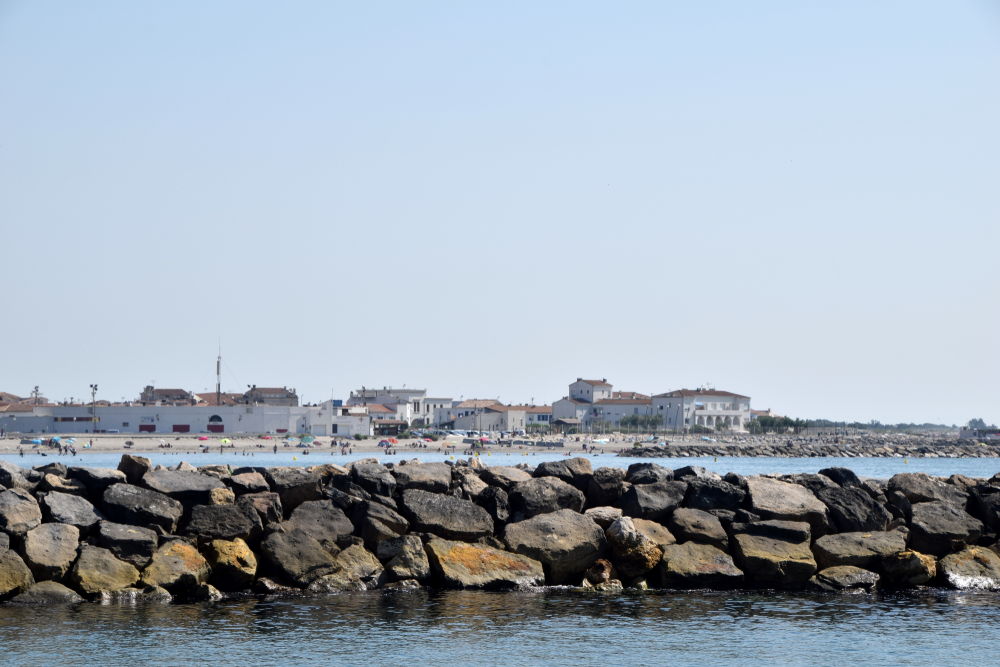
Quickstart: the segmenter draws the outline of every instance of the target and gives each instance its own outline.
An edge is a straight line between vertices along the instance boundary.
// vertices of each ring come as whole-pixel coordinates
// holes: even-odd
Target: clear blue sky
[[[982,2],[417,3],[0,2],[0,248],[3,271],[0,390],[26,395],[36,383],[53,400],[84,396],[95,381],[106,399],[135,398],[146,383],[200,390],[214,385],[214,356],[222,338],[226,387],[291,385],[312,402],[364,385],[426,386],[433,394],[550,403],[578,376],[607,378],[619,389],[656,393],[710,382],[792,417],[963,423],[973,416],[999,422],[1000,3]]]

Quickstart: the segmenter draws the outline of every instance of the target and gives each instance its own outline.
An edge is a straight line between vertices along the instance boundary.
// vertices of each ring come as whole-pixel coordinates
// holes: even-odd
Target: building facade
[[[654,413],[663,416],[663,429],[681,431],[697,425],[713,429],[743,431],[751,418],[750,397],[729,392],[712,389],[684,389],[653,396]]]

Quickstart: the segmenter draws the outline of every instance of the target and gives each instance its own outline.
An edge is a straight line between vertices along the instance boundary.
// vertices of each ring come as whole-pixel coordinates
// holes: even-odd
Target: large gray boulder
[[[515,484],[509,492],[509,498],[511,509],[515,512],[520,512],[527,518],[564,509],[570,509],[577,512],[582,512],[585,501],[584,494],[577,488],[554,476],[545,476],[534,478]]]
[[[281,532],[274,532],[261,542],[260,552],[269,567],[284,579],[303,589],[321,577],[331,574],[337,570],[338,566],[328,551],[316,540],[300,529],[285,533]]]
[[[824,475],[808,473],[794,473],[796,474],[787,475],[782,478],[782,481],[800,485],[808,489],[815,494],[824,489],[835,489],[841,487]]]
[[[677,541],[676,537],[671,533],[667,527],[655,522],[643,519],[632,519],[634,527],[659,546],[662,547],[676,543]]]
[[[9,550],[0,550],[0,600],[4,600],[24,592],[30,588],[35,582],[31,571],[18,554]]]
[[[816,572],[817,566],[810,548],[810,527],[808,523],[769,520],[750,524],[736,523],[731,525],[732,537],[731,544],[735,563],[746,575],[750,583],[758,586],[793,587],[804,585]]]
[[[76,526],[85,534],[106,518],[102,513],[96,510],[89,500],[85,498],[64,493],[51,492],[44,495],[39,502],[40,507],[45,521],[60,523]]]
[[[616,467],[601,467],[595,471],[588,485],[587,496],[587,503],[588,507],[609,506],[615,506],[627,488],[625,481],[625,471]]]
[[[722,480],[693,478],[688,481],[688,489],[683,503],[684,507],[706,511],[716,509],[735,511],[742,507],[746,492],[741,488]]]
[[[150,459],[143,457],[126,454],[122,456],[117,469],[124,474],[128,483],[134,485],[138,485],[145,474],[153,469]]]
[[[158,547],[158,537],[156,532],[147,528],[105,521],[99,525],[98,536],[100,546],[108,550],[118,559],[131,564],[140,569],[147,565]]]
[[[593,475],[593,469],[590,461],[583,457],[575,457],[575,458],[544,462],[540,463],[533,472],[532,476],[537,478],[544,477],[552,477],[557,478],[583,492],[588,490],[590,481]]]
[[[482,544],[474,544],[436,539],[432,539],[425,545],[432,572],[439,584],[447,588],[476,589],[517,588],[542,585],[545,578],[542,563],[532,558],[495,549]]]
[[[158,548],[142,572],[142,585],[147,586],[159,586],[174,594],[190,590],[201,584],[206,583],[210,572],[207,560],[189,543],[179,540],[171,540]]]
[[[48,604],[70,604],[82,602],[82,597],[62,584],[55,581],[43,581],[31,586],[28,590],[12,599],[10,603],[27,605]]]
[[[741,587],[744,582],[744,573],[735,565],[731,556],[711,545],[689,542],[684,544],[675,544],[664,547],[662,560],[657,570],[663,587],[683,589],[702,588],[725,589]]]
[[[1000,589],[1000,556],[990,549],[972,546],[966,548],[960,552],[947,555],[938,562],[938,567],[944,581],[949,587],[957,589],[968,589],[996,591]]]
[[[617,504],[626,516],[650,520],[660,523],[667,523],[672,513],[683,502],[687,489],[687,482],[673,481],[638,485],[633,485],[622,495]]]
[[[375,556],[361,545],[354,544],[339,552],[334,558],[334,563],[340,573],[346,574],[349,578],[359,580],[365,584],[366,588],[376,588],[385,582],[384,569],[381,563]]]
[[[808,583],[808,587],[817,591],[842,593],[857,592],[872,592],[877,588],[880,578],[879,574],[853,566],[845,565],[822,569],[813,576]]]
[[[26,565],[31,569],[36,581],[52,580],[61,581],[77,556],[80,533],[79,529],[74,526],[58,523],[50,523],[37,526],[24,535],[21,554]]]
[[[238,496],[251,493],[255,493],[270,492],[270,487],[266,479],[260,472],[254,471],[250,471],[242,473],[236,474],[223,479],[223,482]]]
[[[107,549],[81,544],[78,557],[67,576],[67,582],[74,590],[88,597],[97,595],[104,591],[112,591],[132,586],[140,577],[139,571],[133,566],[118,559]]]
[[[674,470],[674,479],[680,480],[681,479],[689,480],[696,479],[722,479],[719,475],[702,467],[689,465]]]
[[[1000,488],[987,484],[973,485],[968,491],[971,499],[967,510],[995,532],[1000,529]]]
[[[19,489],[29,491],[33,489],[35,484],[29,481],[27,477],[29,471],[5,460],[0,460],[0,486],[9,489]]]
[[[910,547],[915,551],[936,556],[940,558],[954,551],[963,544],[974,544],[983,533],[983,523],[972,517],[960,507],[935,501],[915,503],[912,507],[911,532]]]
[[[184,507],[189,508],[199,505],[207,505],[211,503],[211,490],[225,488],[222,482],[214,477],[196,472],[179,470],[165,470],[154,470],[145,474],[141,481],[141,486],[147,489],[164,495],[181,503]]]
[[[261,492],[259,493],[249,493],[239,496],[236,502],[236,506],[247,512],[255,512],[265,527],[281,522],[285,518],[279,494],[271,492]]]
[[[687,508],[678,508],[673,512],[669,526],[670,533],[681,542],[694,542],[711,545],[727,553],[729,549],[729,538],[720,521],[716,516],[705,511]]]
[[[400,499],[400,511],[410,521],[412,530],[431,533],[449,540],[472,541],[480,537],[493,534],[493,520],[485,510],[472,502],[448,495],[436,494],[414,489],[404,491]]]
[[[512,511],[509,500],[509,494],[503,489],[496,486],[488,486],[481,491],[475,502],[479,505],[484,508],[497,525],[506,523],[509,519]]]
[[[584,514],[589,517],[605,530],[613,523],[622,517],[623,513],[620,508],[610,507],[595,507],[587,509]]]
[[[509,492],[512,487],[516,484],[531,479],[531,475],[524,471],[514,467],[498,466],[492,466],[483,470],[480,474],[480,478],[489,485],[498,487]]]
[[[622,517],[614,522],[604,533],[611,548],[611,560],[621,575],[629,580],[646,574],[659,564],[663,551],[661,547],[643,533],[636,529],[630,517]]]
[[[354,526],[341,509],[328,500],[305,501],[295,509],[284,525],[286,531],[302,530],[320,542],[326,544],[336,544],[339,538],[354,533]]]
[[[35,466],[31,469],[42,475],[51,474],[62,478],[66,478],[68,470],[67,466],[57,461],[41,466]]]
[[[19,489],[9,489],[0,493],[0,530],[11,535],[22,535],[39,525],[42,520],[42,512],[36,500],[26,491]]]
[[[251,518],[252,514],[248,513],[234,505],[224,504],[220,505],[199,505],[192,508],[191,517],[184,531],[189,535],[197,536],[201,540],[232,540],[238,538],[249,539],[254,530],[256,524]]]
[[[969,495],[953,485],[945,484],[934,479],[925,473],[899,473],[890,478],[888,485],[888,491],[896,491],[900,493],[912,504],[938,501],[956,505],[965,506]]]
[[[652,462],[638,462],[630,465],[626,472],[625,481],[631,484],[647,484],[661,482],[674,481],[674,474],[673,470]]]
[[[509,550],[539,561],[547,566],[551,584],[562,584],[573,575],[580,574],[609,551],[609,546],[603,530],[590,518],[571,510],[561,510],[556,512],[541,515],[507,526],[504,537],[505,544]]]
[[[405,534],[409,527],[409,523],[404,517],[388,507],[376,502],[361,501],[356,505],[350,521],[355,527],[355,533],[360,535],[369,550],[374,551],[378,550],[378,545],[382,540]]]
[[[84,483],[76,479],[70,479],[50,473],[44,475],[38,485],[37,490],[48,492],[56,492],[85,497],[89,496],[89,491]]]
[[[819,474],[824,476],[832,481],[839,486],[845,488],[858,488],[863,490],[866,488],[858,476],[852,470],[842,467],[831,467],[820,470]]]
[[[810,490],[799,484],[789,483],[763,477],[752,477],[747,479],[749,502],[749,511],[765,520],[802,521],[809,523],[812,529],[812,534],[818,537],[833,531],[827,508]]]
[[[464,498],[471,500],[478,503],[480,494],[489,487],[485,482],[481,480],[478,473],[470,467],[463,466],[454,468],[452,472],[453,481],[462,492]]]
[[[399,543],[395,550],[395,554],[385,566],[389,581],[393,582],[413,579],[423,584],[429,579],[431,572],[428,557],[423,542],[417,535],[407,535],[397,538]],[[431,540],[442,542],[442,540]]]
[[[128,482],[124,472],[113,469],[78,467],[74,466],[67,469],[67,476],[72,479],[78,479],[86,485],[90,493],[90,497],[96,501],[111,485]]]
[[[816,540],[813,546],[813,552],[818,565],[822,569],[840,566],[851,566],[875,571],[879,570],[883,558],[891,554],[907,550],[905,535],[900,531],[874,532],[852,532],[826,535]]]
[[[452,481],[452,467],[444,463],[407,463],[409,464],[396,466],[392,472],[396,480],[397,488],[401,490],[418,489],[434,493],[445,493],[449,491]]]
[[[304,502],[321,500],[323,496],[320,474],[298,467],[267,468],[264,476],[270,485],[272,491],[278,494],[281,499],[281,503],[286,515]]]
[[[159,492],[126,484],[114,484],[104,492],[103,501],[104,514],[112,521],[125,524],[143,526],[157,525],[170,534],[174,532],[183,513],[183,507],[180,502]]]
[[[368,463],[366,464],[353,464],[352,469],[352,475],[355,483],[365,491],[371,494],[381,496],[392,496],[396,487],[396,480],[387,467],[377,463]]]
[[[884,531],[892,518],[889,512],[880,504],[873,500],[869,494],[860,488],[853,487],[849,488],[837,487],[820,489],[816,494],[819,500],[827,506],[832,521],[838,532]]]

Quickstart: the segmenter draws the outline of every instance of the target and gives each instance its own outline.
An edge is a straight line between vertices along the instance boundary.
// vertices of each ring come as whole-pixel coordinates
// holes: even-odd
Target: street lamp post
[[[96,408],[96,395],[98,388],[98,384],[91,384],[90,387],[92,395],[92,433],[96,433],[96,425],[97,421]]]

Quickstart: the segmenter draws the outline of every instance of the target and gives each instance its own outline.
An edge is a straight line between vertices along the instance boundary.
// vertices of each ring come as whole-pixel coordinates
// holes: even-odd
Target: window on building
[[[122,425],[124,427],[129,427],[129,422],[123,422]]]
[[[634,414],[637,415],[639,414],[639,410],[638,408],[634,408]]]

